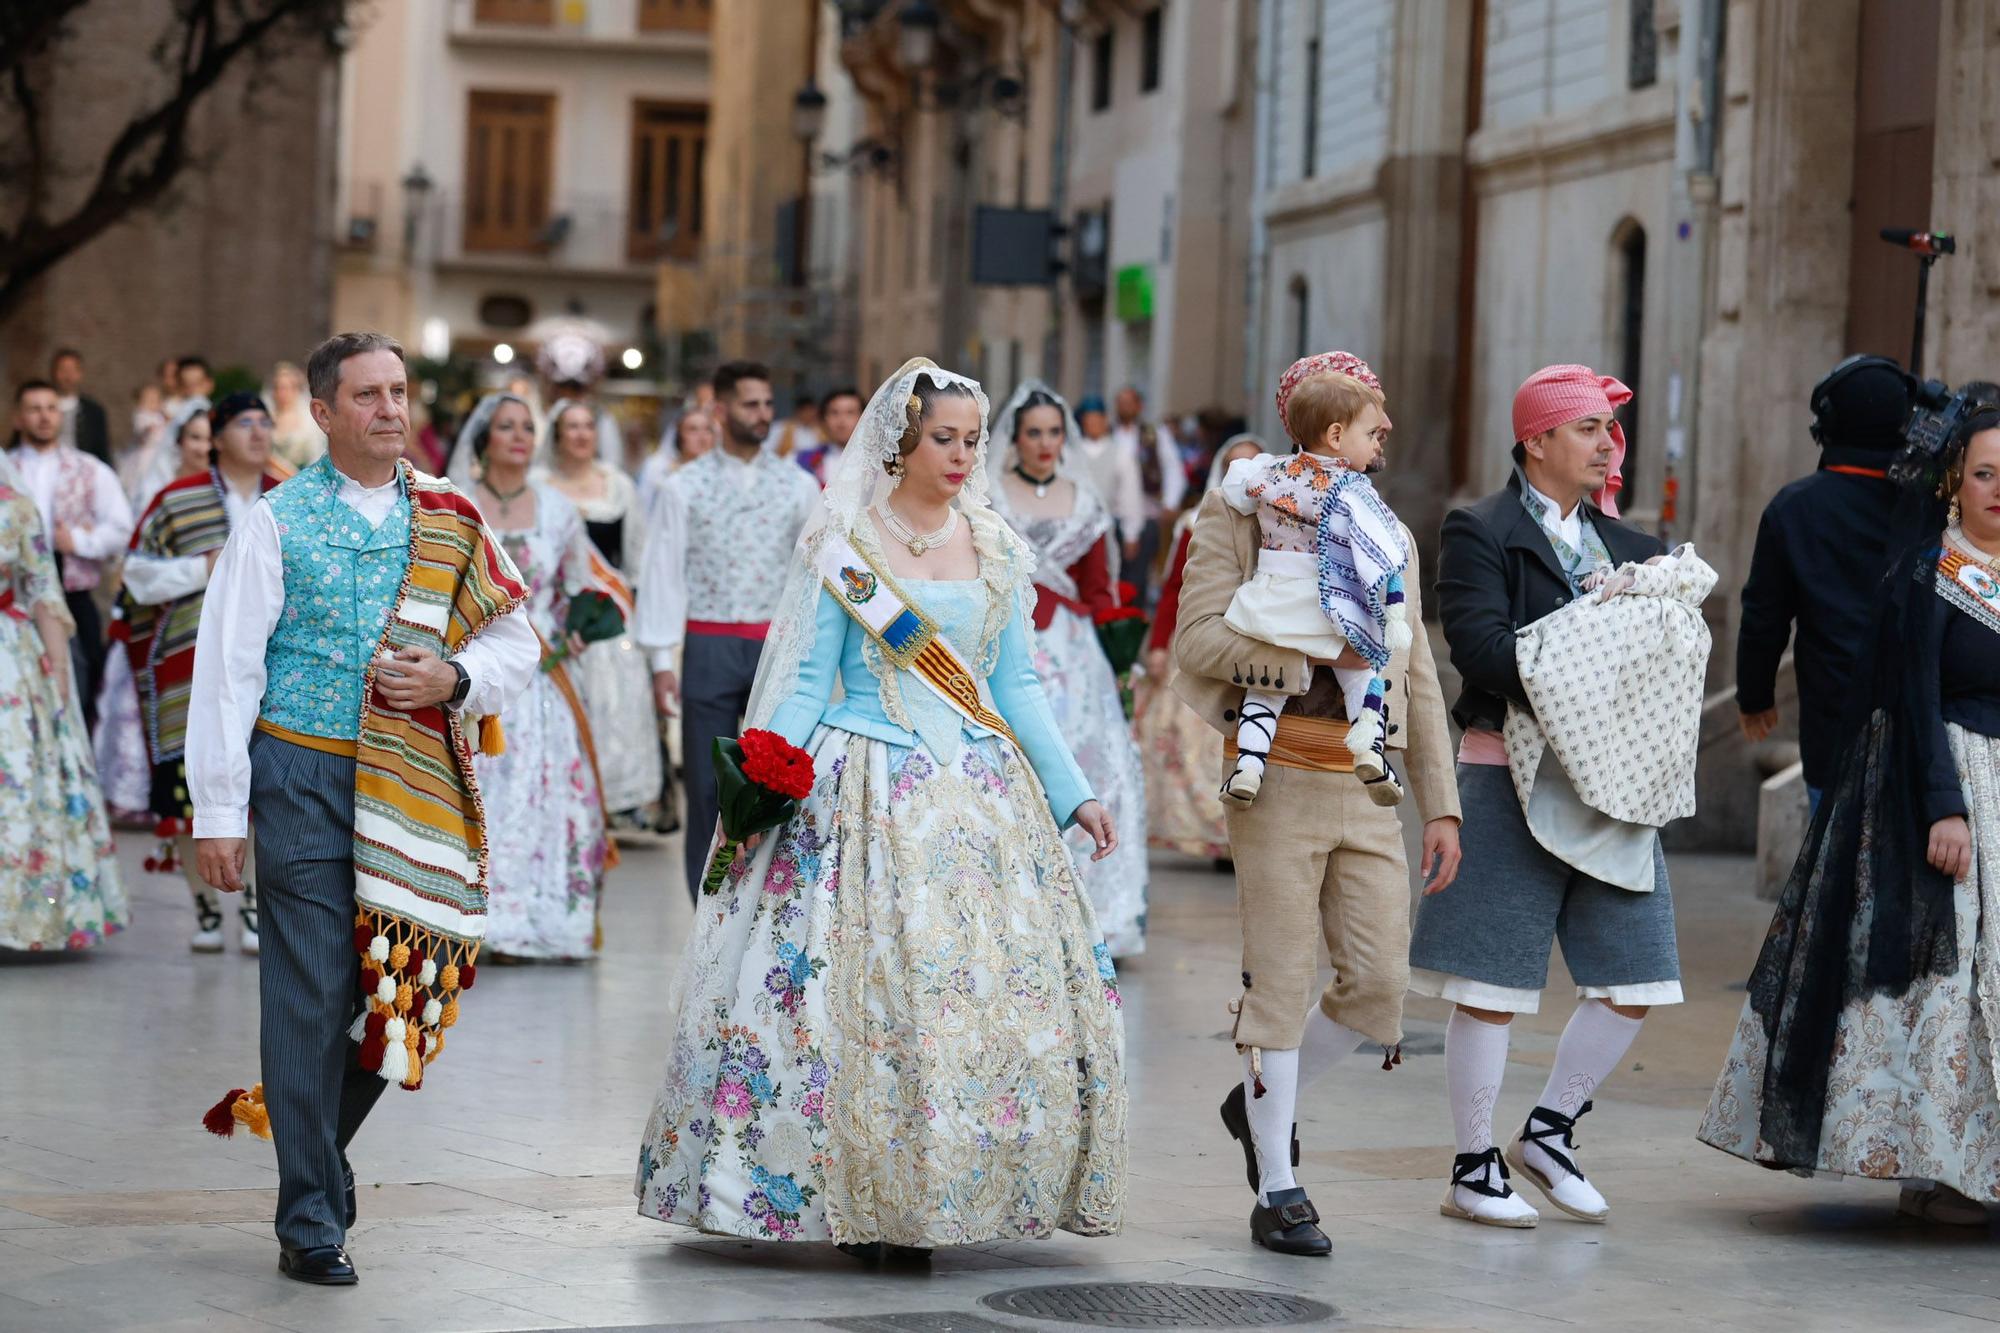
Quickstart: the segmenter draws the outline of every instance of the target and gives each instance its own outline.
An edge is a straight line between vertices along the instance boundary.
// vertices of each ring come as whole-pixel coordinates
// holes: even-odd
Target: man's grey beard
[[[1364,475],[1370,475],[1381,472],[1386,468],[1386,450],[1377,453],[1377,455],[1363,470]]]

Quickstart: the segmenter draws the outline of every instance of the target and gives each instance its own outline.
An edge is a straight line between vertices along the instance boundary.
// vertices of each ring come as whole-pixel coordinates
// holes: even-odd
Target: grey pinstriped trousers
[[[260,896],[261,1073],[280,1174],[275,1230],[282,1245],[295,1249],[344,1242],[345,1149],[386,1085],[377,1074],[360,1069],[347,1030],[361,1008],[359,959],[354,944],[355,886],[353,865],[354,759],[311,750],[257,731],[250,743],[257,884]]]

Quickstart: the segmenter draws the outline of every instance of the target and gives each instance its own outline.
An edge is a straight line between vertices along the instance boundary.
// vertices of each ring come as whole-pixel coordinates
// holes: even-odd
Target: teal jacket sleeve
[[[794,746],[804,748],[827,709],[843,655],[846,635],[852,619],[822,584],[820,588],[812,649],[801,664],[797,688],[776,709],[769,726]]]
[[[1072,825],[1077,808],[1095,797],[1056,724],[1041,683],[1034,670],[1018,608],[999,638],[997,661],[990,682],[996,708],[1014,732],[1044,788],[1052,814],[1060,828]]]

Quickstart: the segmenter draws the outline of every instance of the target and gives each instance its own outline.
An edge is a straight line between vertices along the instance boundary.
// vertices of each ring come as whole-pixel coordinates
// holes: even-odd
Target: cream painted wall
[[[1497,488],[1509,474],[1512,398],[1521,381],[1546,363],[1583,362],[1605,373],[1616,373],[1620,266],[1614,238],[1623,219],[1633,218],[1647,228],[1648,276],[1642,358],[1637,446],[1648,469],[1658,461],[1664,374],[1658,341],[1664,317],[1662,248],[1668,243],[1667,209],[1670,163],[1661,160],[1481,196],[1473,348],[1472,489],[1479,494]],[[1657,503],[1659,488],[1655,477],[1642,487],[1641,504]]]

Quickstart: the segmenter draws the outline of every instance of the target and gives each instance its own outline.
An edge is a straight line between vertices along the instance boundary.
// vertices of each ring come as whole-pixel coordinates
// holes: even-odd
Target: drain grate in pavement
[[[1101,1327],[1122,1328],[1233,1328],[1278,1326],[1322,1321],[1335,1316],[1335,1309],[1321,1302],[1294,1296],[1244,1289],[1144,1282],[1075,1284],[1021,1288],[988,1295],[981,1303],[1001,1313]]]
[[[953,1311],[930,1311],[829,1318],[816,1321],[852,1333],[999,1333],[1020,1333],[1020,1326],[971,1314]]]

